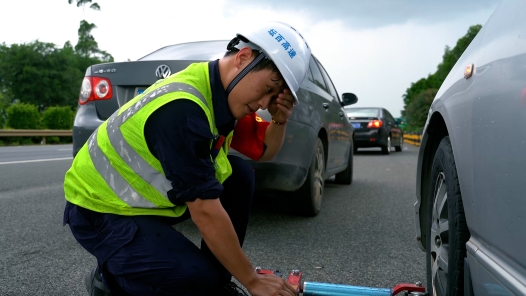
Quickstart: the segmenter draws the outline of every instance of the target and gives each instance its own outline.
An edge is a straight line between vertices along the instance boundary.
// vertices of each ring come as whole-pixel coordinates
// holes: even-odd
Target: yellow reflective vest
[[[124,215],[152,215],[178,217],[184,213],[186,206],[176,206],[168,199],[167,192],[172,189],[171,183],[166,179],[161,164],[149,151],[144,134],[145,123],[151,114],[166,103],[179,99],[189,99],[199,105],[207,116],[212,134],[217,136],[212,100],[208,63],[196,63],[164,80],[160,80],[120,108],[102,124],[97,129],[79,151],[74,160],[71,168],[66,172],[64,185],[65,199],[74,204],[97,212]],[[221,183],[232,174],[232,169],[226,156],[234,133],[230,132],[215,159],[211,158],[215,166],[215,176]]]

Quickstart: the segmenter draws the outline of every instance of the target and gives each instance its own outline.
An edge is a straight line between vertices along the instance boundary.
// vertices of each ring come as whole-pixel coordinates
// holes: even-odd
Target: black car
[[[350,122],[355,129],[354,142],[354,151],[356,152],[358,148],[381,147],[383,154],[389,154],[393,146],[395,147],[395,151],[399,152],[402,151],[403,143],[403,132],[392,115],[385,108],[369,107],[365,108],[349,107],[344,107]]]

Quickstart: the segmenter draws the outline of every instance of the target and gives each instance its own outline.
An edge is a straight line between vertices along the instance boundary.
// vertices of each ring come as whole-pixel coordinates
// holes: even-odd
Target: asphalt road
[[[413,205],[415,201],[415,184],[416,164],[418,148],[407,145],[402,153],[393,152],[388,156],[382,155],[379,149],[360,150],[355,155],[353,184],[349,186],[335,184],[329,179],[326,184],[322,211],[317,217],[311,218],[289,215],[283,197],[277,196],[258,196],[255,201],[244,249],[255,266],[278,269],[284,273],[296,268],[304,271],[304,280],[376,287],[392,287],[401,282],[425,281],[425,257],[415,244]],[[83,280],[84,275],[96,264],[96,260],[79,246],[72,236],[68,227],[61,226],[64,202],[62,183],[64,175],[71,164],[71,145],[55,146],[0,147],[0,295],[86,295]],[[187,221],[175,227],[195,242],[199,242],[199,233],[191,222]]]

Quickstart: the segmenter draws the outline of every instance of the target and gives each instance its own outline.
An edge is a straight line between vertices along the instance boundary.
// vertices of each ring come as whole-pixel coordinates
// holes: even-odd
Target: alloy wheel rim
[[[316,150],[315,167],[314,182],[314,186],[315,194],[314,194],[316,209],[320,210],[321,204],[321,200],[323,195],[324,185],[323,173],[324,165],[324,158],[323,151],[321,146],[318,146]]]
[[[444,173],[440,172],[435,183],[435,187],[433,196],[434,200],[432,210],[432,214],[430,242],[431,247],[430,251],[432,286],[433,295],[446,295],[448,284],[447,276],[448,272],[449,246],[449,239],[448,200],[447,187]]]

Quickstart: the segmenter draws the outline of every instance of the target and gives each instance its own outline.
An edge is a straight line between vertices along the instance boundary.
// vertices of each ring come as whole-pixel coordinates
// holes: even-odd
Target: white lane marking
[[[0,165],[7,164],[16,164],[25,163],[42,162],[50,161],[65,160],[70,160],[74,158],[72,157],[68,157],[66,158],[62,158],[46,159],[30,160],[20,161],[4,162],[0,162]]]

